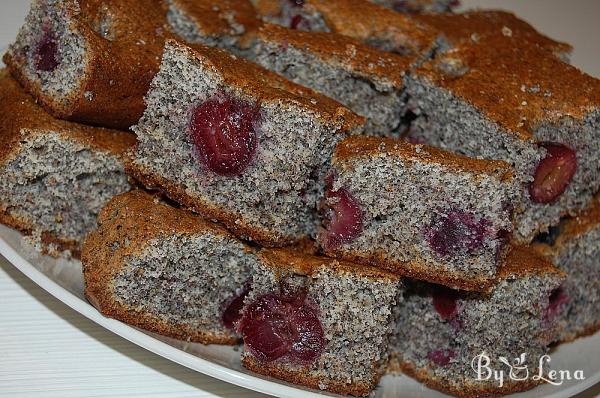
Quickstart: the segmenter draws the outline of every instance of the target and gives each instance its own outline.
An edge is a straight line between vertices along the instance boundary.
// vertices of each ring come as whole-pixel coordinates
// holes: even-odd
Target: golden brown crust
[[[339,34],[319,32],[306,32],[297,30],[287,29],[277,25],[265,24],[260,28],[258,35],[261,41],[279,45],[284,52],[289,45],[313,55],[323,61],[343,68],[358,76],[382,82],[400,90],[403,86],[403,76],[415,60],[414,56],[402,56],[387,52],[383,52],[366,45],[359,41]]]
[[[246,37],[254,33],[260,25],[260,21],[254,8],[249,0],[222,0],[218,2],[211,0],[169,0],[196,24],[198,30],[203,34],[207,36],[220,36],[227,35],[231,36],[243,34]],[[241,37],[242,47],[249,41],[245,38]]]
[[[53,6],[63,8],[68,16],[68,27],[86,43],[85,70],[81,85],[64,104],[58,102],[43,93],[39,81],[32,81],[25,76],[22,69],[27,62],[24,57],[14,52],[6,53],[4,59],[11,72],[24,87],[38,99],[42,105],[56,117],[119,129],[127,129],[137,121],[144,109],[143,96],[148,90],[151,79],[157,73],[165,39],[172,36],[169,32],[166,23],[165,11],[160,1],[150,0],[128,0],[110,3],[110,7],[104,2],[97,0],[83,1],[80,7],[68,1]],[[101,20],[107,18],[110,22],[108,36],[112,41],[103,37],[93,29]]]
[[[462,42],[433,61],[426,62],[414,72],[417,77],[423,78],[444,89],[473,106],[516,138],[527,141],[536,141],[534,134],[535,129],[544,123],[558,123],[563,120],[582,121],[585,116],[600,107],[600,81],[563,62],[543,48],[533,45],[525,45],[517,38],[500,34],[483,37],[476,42]]]
[[[224,85],[237,87],[245,93],[260,102],[277,102],[284,101],[298,104],[308,110],[312,110],[325,123],[329,125],[333,124],[340,125],[340,132],[345,133],[361,128],[364,124],[364,118],[357,115],[335,101],[310,89],[298,85],[273,72],[267,70],[250,61],[233,56],[224,50],[198,45],[193,49],[172,40],[167,44],[184,52],[188,57],[206,68],[210,68],[223,77]]]
[[[30,136],[52,132],[58,134],[68,140],[74,141],[88,147],[112,154],[122,159],[126,151],[135,144],[135,135],[125,132],[87,126],[56,119],[45,112],[10,76],[6,70],[1,70],[0,75],[0,113],[5,116],[0,124],[0,163],[6,162],[8,158],[18,151],[20,141],[26,136]]]
[[[595,199],[588,208],[580,212],[574,217],[567,219],[560,224],[560,234],[555,243],[555,247],[560,248],[567,242],[572,239],[576,238],[591,231],[592,230],[600,227],[600,204]]]
[[[421,56],[435,47],[438,36],[438,31],[424,23],[365,0],[304,0],[304,8],[315,10],[321,14],[330,30],[336,33],[351,37],[366,43],[379,40],[388,40],[397,46],[399,52],[407,51],[415,55]]]
[[[116,301],[113,295],[115,275],[123,269],[125,259],[143,251],[147,242],[165,235],[193,235],[207,232],[223,236],[229,239],[237,239],[222,227],[184,210],[177,209],[160,202],[159,199],[141,190],[137,190],[117,196],[104,207],[98,218],[99,227],[88,236],[84,244],[81,258],[85,282],[85,294],[89,301],[105,315],[160,334],[176,338],[208,344],[234,344],[238,339],[228,331],[220,334],[196,330],[185,325],[170,324],[151,314],[139,311]]]
[[[506,35],[509,31],[512,36],[523,42],[546,49],[558,54],[567,54],[573,49],[569,44],[556,41],[538,32],[530,25],[509,12],[497,10],[478,10],[455,14],[446,14],[436,13],[415,15],[411,16],[416,20],[424,23],[440,31],[451,45],[466,41],[476,40],[488,36],[495,36],[502,35],[503,29]]]
[[[425,145],[416,145],[392,138],[361,136],[356,135],[347,138],[338,143],[334,152],[333,159],[333,165],[343,165],[344,161],[356,158],[372,157],[379,155],[392,155],[397,156],[407,161],[417,161],[425,163],[436,163],[460,171],[483,173],[499,177],[503,180],[510,180],[514,177],[512,167],[507,163],[502,161],[475,159],[445,151],[437,148]]]
[[[289,237],[278,236],[264,229],[258,228],[248,223],[241,218],[230,211],[223,209],[204,201],[200,198],[194,197],[186,193],[186,189],[180,184],[174,183],[158,175],[152,174],[138,166],[132,160],[126,161],[126,171],[135,179],[149,189],[156,189],[172,200],[208,219],[217,219],[221,222],[231,231],[241,238],[253,241],[265,247],[277,247],[293,245],[305,238],[305,236]]]
[[[521,277],[531,274],[536,274],[540,275],[547,274],[555,274],[565,278],[566,275],[552,264],[552,262],[537,250],[529,246],[519,246],[513,245],[511,248],[504,266],[500,268],[497,275],[498,279],[505,279],[516,276]]]
[[[347,250],[331,252],[326,250],[325,254],[329,256],[365,266],[376,267],[387,270],[397,275],[418,280],[423,280],[432,283],[440,284],[452,288],[467,291],[484,292],[488,292],[492,291],[497,282],[494,276],[486,277],[478,277],[472,276],[467,279],[462,275],[458,275],[453,272],[437,269],[433,270],[430,266],[422,262],[415,260],[408,262],[395,261],[387,258],[387,253],[382,252],[369,255],[353,250]]]
[[[525,381],[509,383],[505,383],[503,387],[487,384],[483,386],[471,385],[466,385],[456,386],[445,381],[430,374],[428,368],[417,368],[416,365],[407,361],[401,361],[395,360],[396,364],[394,366],[398,367],[403,373],[421,382],[430,388],[461,398],[487,398],[498,397],[515,393],[529,390],[543,383],[542,381],[538,381],[531,379]]]
[[[368,396],[371,391],[377,386],[381,376],[380,374],[373,374],[374,379],[372,383],[365,383],[355,382],[350,384],[336,380],[326,380],[313,376],[309,376],[306,370],[290,370],[275,364],[263,363],[250,356],[244,356],[242,360],[242,365],[246,368],[254,372],[267,376],[272,377],[295,384],[305,386],[316,390],[320,390],[320,384],[327,384],[326,390],[330,392],[344,395],[361,396]]]
[[[310,276],[321,267],[326,267],[336,271],[349,272],[357,275],[379,280],[383,279],[395,282],[399,281],[399,276],[385,271],[379,268],[366,266],[334,259],[322,256],[317,256],[300,252],[296,250],[288,248],[280,249],[264,249],[258,254],[265,264],[279,270],[288,270],[303,275]]]

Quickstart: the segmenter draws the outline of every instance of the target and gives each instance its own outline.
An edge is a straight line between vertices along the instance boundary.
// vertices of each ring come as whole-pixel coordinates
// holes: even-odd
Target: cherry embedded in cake
[[[432,296],[433,305],[440,318],[447,321],[453,320],[459,314],[459,309],[458,300],[460,296],[458,291],[439,285],[434,285]]]
[[[535,171],[533,183],[529,187],[530,198],[536,203],[546,204],[554,202],[564,193],[575,174],[577,169],[577,156],[575,151],[562,144],[550,143],[540,145],[547,150],[548,154],[538,165]]]
[[[266,294],[259,297],[247,307],[242,318],[239,323],[238,330],[242,335],[245,344],[255,357],[264,362],[274,361],[284,356],[294,362],[311,362],[320,357],[325,345],[325,339],[322,327],[318,315],[318,307],[301,293],[293,297],[288,295]]]
[[[442,256],[450,256],[462,253],[472,253],[481,247],[488,232],[489,227],[491,224],[487,219],[478,219],[477,216],[470,212],[458,209],[453,209],[448,211],[444,211],[440,209],[433,219],[431,223],[425,227],[425,236],[430,247],[437,253]]]
[[[226,304],[225,309],[222,316],[223,325],[230,330],[234,330],[237,323],[241,317],[241,312],[243,308],[245,299],[250,291],[251,281],[250,279],[242,288],[238,290],[234,296],[228,300]]]
[[[43,72],[52,72],[59,66],[58,39],[55,33],[48,28],[44,28],[42,36],[35,49],[34,54],[34,61],[36,69]]]
[[[549,297],[549,302],[543,314],[545,322],[550,323],[559,315],[566,304],[570,302],[570,298],[566,293],[562,285],[550,292]]]
[[[346,243],[350,243],[362,233],[363,227],[363,216],[358,202],[348,190],[342,187],[337,190],[333,191],[333,177],[329,176],[327,183],[327,189],[325,197],[326,206],[323,223],[325,230],[321,233],[320,238],[321,244],[328,249],[334,249]]]
[[[209,170],[219,175],[232,177],[241,175],[253,159],[258,145],[258,131],[260,124],[260,111],[257,105],[241,99],[234,98],[226,93],[220,92],[194,109],[190,124],[190,133],[196,153],[201,163]]]
[[[431,352],[427,355],[427,358],[432,361],[437,365],[442,367],[447,366],[450,362],[456,355],[455,351],[448,349],[439,349]]]

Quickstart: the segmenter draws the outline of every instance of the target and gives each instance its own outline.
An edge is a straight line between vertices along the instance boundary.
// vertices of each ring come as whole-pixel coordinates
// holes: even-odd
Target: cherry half
[[[561,144],[553,143],[545,143],[540,145],[547,150],[548,154],[538,165],[534,174],[534,180],[529,187],[529,193],[533,202],[543,204],[551,203],[558,199],[565,191],[576,173],[577,167],[577,157],[575,151]]]
[[[35,67],[37,70],[45,72],[52,72],[59,66],[58,44],[58,40],[54,32],[47,28],[43,28],[42,36],[35,48],[33,56]]]
[[[241,175],[253,159],[258,145],[258,132],[260,121],[260,109],[258,105],[239,99],[234,98],[227,94],[220,92],[193,110],[189,130],[193,145],[200,162],[211,171],[219,175],[232,177]]]

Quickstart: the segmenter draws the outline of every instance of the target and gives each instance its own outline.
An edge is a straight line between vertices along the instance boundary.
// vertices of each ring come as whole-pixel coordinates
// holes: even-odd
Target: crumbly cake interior
[[[10,46],[8,51],[19,66],[26,80],[42,93],[63,107],[68,107],[72,101],[76,101],[81,95],[81,84],[87,65],[87,60],[85,56],[87,44],[80,34],[74,31],[70,16],[64,1],[52,0],[34,0],[31,9],[17,36],[15,43]],[[50,46],[56,56],[57,66],[52,70],[43,70],[36,66],[40,46],[53,42],[57,47]]]
[[[455,0],[368,0],[374,3],[381,5],[399,12],[403,12],[411,14],[414,13],[448,13],[458,2]]]
[[[124,268],[114,278],[114,294],[117,301],[127,308],[152,315],[170,325],[176,325],[209,333],[232,335],[224,327],[222,321],[223,312],[229,300],[236,295],[236,290],[241,289],[250,277],[250,271],[257,261],[255,256],[246,252],[243,244],[222,236],[208,233],[191,235],[177,234],[147,241],[141,253],[124,258]]]
[[[498,389],[495,380],[478,381],[471,365],[474,358],[484,352],[492,361],[491,368],[510,371],[498,358],[504,357],[511,361],[520,357],[523,352],[527,353],[524,364],[532,371],[537,368],[541,356],[547,353],[547,346],[555,335],[555,330],[547,325],[544,316],[544,309],[548,307],[550,293],[560,285],[560,278],[553,275],[532,275],[507,279],[500,282],[491,295],[457,292],[456,311],[453,317],[444,319],[434,305],[432,297],[437,290],[446,288],[416,281],[408,282],[403,302],[395,307],[396,329],[392,339],[391,348],[394,360],[414,369],[421,380],[435,380],[455,393],[465,388],[479,390],[487,388]]]
[[[333,190],[343,187],[358,201],[363,218],[363,231],[352,242],[341,245],[337,252],[376,258],[381,255],[387,261],[410,262],[416,259],[434,273],[438,271],[452,272],[468,279],[493,277],[496,273],[498,252],[505,250],[502,233],[512,231],[512,215],[510,206],[518,190],[513,181],[505,181],[497,176],[484,174],[478,175],[471,172],[456,172],[438,164],[414,162],[391,156],[375,156],[367,159],[350,160],[342,165],[334,164],[336,177]],[[434,225],[436,219],[449,217],[453,214],[467,214],[485,229],[480,245],[472,250],[440,255],[428,242],[428,227]]]
[[[329,127],[322,124],[317,115],[291,104],[285,105],[275,102],[260,103],[260,125],[258,129],[258,144],[255,157],[243,174],[235,178],[220,176],[205,170],[196,158],[188,130],[192,109],[220,92],[251,103],[256,101],[232,88],[210,67],[189,59],[187,53],[172,47],[167,47],[160,71],[153,81],[152,88],[146,98],[147,108],[138,125],[134,127],[139,141],[135,156],[135,166],[151,174],[161,176],[182,186],[188,195],[242,218],[249,224],[265,230],[273,231],[282,237],[298,238],[314,231],[317,216],[313,210],[323,191],[319,180],[335,144],[344,134],[334,134]],[[292,140],[287,132],[293,132]]]
[[[387,280],[377,280],[347,272],[337,272],[326,267],[320,267],[308,277],[268,267],[260,263],[253,270],[253,287],[245,302],[250,304],[256,297],[267,293],[280,292],[282,284],[289,290],[306,288],[308,297],[318,304],[321,322],[327,343],[321,356],[313,363],[307,366],[280,359],[273,364],[300,373],[311,378],[319,378],[321,389],[328,389],[328,383],[339,382],[350,384],[366,384],[375,387],[380,373],[387,362],[388,354],[387,349],[393,321],[391,311],[392,305],[402,299],[398,283]],[[245,349],[241,357],[252,356]]]
[[[34,237],[40,238],[41,232],[48,232],[60,239],[79,242],[96,226],[96,218],[100,210],[113,196],[128,191],[130,187],[121,161],[105,153],[93,150],[78,143],[67,140],[54,133],[44,133],[25,140],[19,153],[1,169],[0,194],[11,216],[25,220],[34,226]]]
[[[600,183],[600,175],[596,172],[600,167],[600,160],[596,155],[600,150],[600,142],[593,137],[600,128],[600,111],[591,112],[581,124],[567,118],[559,124],[546,123],[539,126],[533,131],[538,142],[563,142],[576,149],[578,160],[577,172],[564,193],[555,202],[544,204],[534,203],[530,198],[527,187],[533,180],[534,171],[547,152],[535,142],[520,140],[500,130],[497,124],[488,119],[472,106],[444,89],[431,84],[427,79],[413,76],[406,79],[409,96],[409,106],[416,114],[416,119],[412,123],[409,135],[412,139],[468,156],[505,160],[515,168],[515,175],[523,187],[520,201],[523,212],[517,219],[515,239],[523,243],[529,243],[538,232],[545,232],[549,226],[557,224],[565,212],[573,214],[576,210],[587,207]],[[491,142],[499,143],[491,146]]]
[[[403,129],[401,123],[405,107],[404,95],[402,91],[375,82],[353,74],[342,67],[324,62],[308,52],[288,44],[284,52],[278,44],[265,41],[261,41],[256,50],[256,61],[264,67],[274,71],[299,84],[313,89],[339,102],[367,119],[365,133],[369,134],[388,135]]]
[[[563,284],[563,289],[568,298],[566,315],[561,325],[561,332],[560,341],[576,339],[576,337],[600,326],[600,267],[598,267],[598,258],[600,258],[600,228],[596,227],[585,234],[565,242],[554,260],[557,266],[567,273],[567,278]]]

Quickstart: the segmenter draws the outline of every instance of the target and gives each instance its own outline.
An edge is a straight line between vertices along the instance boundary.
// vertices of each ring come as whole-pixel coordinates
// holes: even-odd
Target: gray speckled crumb
[[[500,361],[500,357],[505,357],[511,363],[523,353],[527,354],[525,364],[536,375],[540,357],[548,352],[548,346],[556,336],[556,326],[544,320],[544,309],[548,306],[550,293],[559,286],[562,280],[555,274],[538,275],[530,274],[523,277],[514,277],[501,281],[491,295],[461,292],[457,302],[458,314],[453,320],[443,320],[433,306],[431,293],[441,287],[416,281],[405,281],[404,301],[395,307],[396,327],[390,346],[393,360],[411,364],[418,371],[423,371],[427,379],[438,379],[442,384],[458,389],[496,387],[498,382],[493,379],[485,381],[476,381],[477,376],[471,365],[474,358],[484,353],[492,360],[491,367],[497,370],[502,370],[508,375],[509,368]],[[434,363],[428,356],[436,350],[451,350],[454,354],[447,365],[443,366]]]
[[[306,368],[282,359],[273,363],[284,369],[320,379],[322,389],[327,389],[329,384],[333,382],[370,384],[376,379],[378,374],[387,363],[387,348],[392,325],[392,306],[402,300],[398,281],[368,278],[345,271],[337,271],[324,266],[315,271],[310,277],[282,271],[259,263],[253,270],[253,279],[252,290],[244,302],[248,304],[261,295],[269,293],[280,293],[282,281],[288,290],[290,285],[306,289],[308,298],[312,300],[319,306],[320,318],[327,343],[321,357]],[[252,356],[245,349],[242,356]]]
[[[315,112],[290,103],[274,101],[260,103],[261,122],[258,132],[258,148],[254,159],[241,176],[235,178],[219,176],[209,171],[197,160],[188,130],[192,109],[221,91],[254,104],[255,99],[249,98],[237,88],[226,84],[219,73],[201,62],[192,60],[183,52],[174,47],[167,47],[160,70],[152,82],[152,87],[146,98],[147,108],[138,125],[134,126],[139,142],[135,155],[136,166],[184,186],[188,195],[201,201],[224,209],[232,216],[258,228],[288,239],[295,239],[314,232],[316,224],[316,205],[321,193],[319,188],[335,145],[345,135],[336,131],[336,126],[323,124],[320,117]]]
[[[67,140],[54,133],[48,133],[24,140],[18,154],[0,169],[0,192],[1,204],[12,216],[28,220],[34,227],[33,236],[40,240],[42,232],[49,232],[59,238],[80,242],[96,226],[96,218],[100,210],[113,196],[128,191],[130,187],[122,162],[116,156],[91,149],[76,142]]]
[[[268,69],[272,70],[299,84],[313,89],[338,101],[366,119],[365,133],[369,134],[388,135],[402,129],[401,118],[405,110],[404,88],[397,88],[385,81],[374,76],[369,78],[353,70],[349,63],[336,63],[332,61],[328,62],[306,48],[298,48],[288,44],[284,50],[278,43],[269,42],[267,38],[259,41],[256,47],[256,62]],[[398,70],[398,76],[405,72]]]
[[[87,44],[81,35],[72,27],[69,14],[64,6],[65,1],[51,0],[36,0],[32,2],[30,11],[15,40],[8,50],[18,64],[26,79],[34,85],[39,85],[42,94],[51,100],[66,106],[72,101],[79,99],[84,88],[82,84],[87,66],[87,61],[85,55],[87,51]],[[50,28],[57,37],[59,65],[54,71],[39,71],[34,64],[35,60],[34,52],[44,33],[44,29]]]
[[[335,180],[333,190],[343,187],[357,200],[363,216],[363,232],[354,240],[339,247],[335,253],[351,253],[366,257],[382,255],[385,260],[406,263],[414,260],[427,266],[432,274],[441,271],[450,272],[466,280],[493,278],[498,267],[496,254],[505,244],[498,236],[500,231],[513,231],[511,208],[510,204],[514,202],[519,188],[514,180],[505,180],[502,173],[490,175],[474,171],[455,171],[448,167],[431,162],[410,161],[399,156],[378,155],[362,158],[352,158],[334,164]],[[439,255],[428,243],[426,233],[436,214],[447,214],[458,211],[469,212],[479,220],[487,220],[488,226],[486,235],[481,246],[470,252],[461,252],[454,255]]]
[[[243,244],[232,239],[206,232],[202,234],[188,235],[174,234],[145,242],[140,253],[125,258],[123,269],[115,276],[113,284],[115,300],[131,310],[149,314],[170,325],[181,325],[193,330],[198,330],[228,337],[233,335],[222,323],[222,315],[228,300],[236,296],[250,277],[250,273],[257,260],[255,254],[247,252]]]
[[[512,134],[507,132],[468,103],[459,99],[446,90],[434,86],[426,78],[414,77],[407,78],[410,108],[419,116],[413,123],[410,134],[414,138],[432,145],[472,157],[505,160],[515,168],[517,178],[521,184],[520,207],[524,210],[517,219],[515,239],[523,243],[529,243],[538,232],[545,232],[548,227],[559,223],[561,216],[574,213],[588,205],[600,184],[600,159],[597,155],[600,151],[600,141],[594,138],[600,126],[600,110],[589,113],[581,123],[567,118],[557,124],[545,123],[536,127],[533,133],[538,142],[562,142],[577,150],[578,171],[565,192],[555,202],[548,204],[534,203],[529,197],[528,186],[533,180],[533,175],[538,164],[546,155],[546,150],[534,142],[529,142],[514,138]]]

